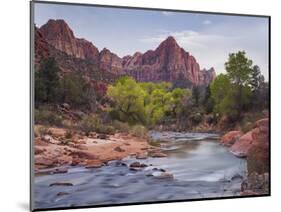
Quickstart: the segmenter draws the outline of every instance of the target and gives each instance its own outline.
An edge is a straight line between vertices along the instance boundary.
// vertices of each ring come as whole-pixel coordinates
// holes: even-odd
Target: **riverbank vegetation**
[[[83,131],[87,134],[92,131],[109,134],[122,131],[131,132],[132,130],[136,134],[144,134],[148,129],[171,130],[216,131],[227,130],[237,128],[242,131],[247,131],[257,119],[266,116],[268,105],[268,84],[264,79],[259,67],[252,62],[243,51],[230,54],[225,66],[226,73],[218,75],[208,87],[196,86],[189,88],[179,88],[168,82],[137,82],[133,78],[126,76],[117,79],[114,84],[97,86],[97,82],[83,77],[77,73],[62,73],[53,57],[43,62],[39,70],[35,71],[35,123],[78,129]]]

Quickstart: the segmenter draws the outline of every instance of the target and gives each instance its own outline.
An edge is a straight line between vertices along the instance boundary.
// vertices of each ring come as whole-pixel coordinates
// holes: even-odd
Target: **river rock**
[[[48,135],[44,135],[43,137],[42,135],[42,140],[48,143],[55,144],[60,144],[61,142],[60,141],[53,138],[52,136]]]
[[[72,151],[70,154],[71,156],[80,158],[81,160],[81,158],[86,159],[97,159],[98,157],[94,154],[85,150],[75,150],[77,151]]]
[[[121,152],[125,152],[125,150],[119,146],[118,146],[114,148],[114,151]]]
[[[152,171],[156,171],[165,172],[167,171],[161,168],[153,168]]]
[[[36,170],[36,174],[42,175],[53,174],[57,174],[66,173],[68,172],[68,168],[64,167],[61,167],[57,168],[53,168],[40,170]]]
[[[101,161],[97,160],[91,160],[87,161],[87,163],[85,167],[86,168],[99,168],[103,166],[103,163]]]
[[[75,166],[81,163],[82,161],[78,158],[73,158],[71,164],[71,166]]]
[[[253,131],[251,130],[242,136],[231,146],[230,150],[235,156],[240,157],[247,157],[248,152],[253,142],[253,138],[252,135]]]
[[[55,186],[73,186],[73,184],[68,182],[57,182],[53,183],[49,185],[50,187]]]
[[[136,159],[138,159],[142,160],[147,159],[147,155],[145,154],[138,154],[136,157]]]
[[[99,139],[108,139],[110,137],[106,134],[98,134],[97,137]]]
[[[150,156],[155,158],[166,157],[167,157],[167,154],[160,152],[154,152],[150,153]]]
[[[34,153],[35,155],[44,153],[46,150],[47,149],[37,147],[36,145],[34,148]]]
[[[68,168],[64,167],[59,167],[61,168],[57,168],[51,173],[55,174],[66,173],[68,172]]]
[[[56,196],[60,196],[69,195],[69,193],[65,192],[60,192],[56,194],[58,195]]]
[[[40,157],[35,157],[35,163],[36,165],[40,165],[48,167],[54,166],[56,163],[56,161],[50,158]]]
[[[159,179],[166,179],[170,180],[174,179],[174,178],[173,174],[166,172],[161,172],[158,174],[153,174],[154,178]]]
[[[115,166],[119,167],[122,166],[126,167],[127,165],[127,164],[121,161],[116,161],[115,164]]]
[[[233,145],[239,138],[242,135],[240,131],[231,131],[227,133],[221,138],[220,143],[225,146],[229,146],[229,147]]]
[[[147,165],[139,162],[134,162],[132,163],[131,163],[129,167],[130,167],[131,170],[136,170],[134,169],[138,168],[136,169],[143,168],[147,167]]]
[[[242,178],[244,177],[238,174],[235,174],[231,179],[232,181],[244,179]]]

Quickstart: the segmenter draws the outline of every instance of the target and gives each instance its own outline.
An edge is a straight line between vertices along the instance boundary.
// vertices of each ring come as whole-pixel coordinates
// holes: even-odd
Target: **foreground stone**
[[[87,166],[87,168],[96,168],[100,167],[109,161],[120,160],[130,155],[134,155],[144,159],[147,152],[151,147],[147,142],[147,140],[130,135],[131,134],[120,133],[112,135],[106,135],[107,139],[101,139],[94,136],[90,137],[83,135],[79,132],[73,132],[72,136],[76,138],[74,143],[70,142],[66,143],[60,142],[60,139],[64,139],[67,129],[61,128],[56,128],[48,128],[49,131],[53,131],[51,135],[46,135],[44,139],[40,136],[35,137],[35,142],[34,151],[36,152],[35,157],[35,169],[45,171],[45,169],[50,168],[70,165],[74,166],[78,165],[83,166]],[[59,141],[56,143],[50,142],[54,138]],[[40,127],[44,127],[41,124]]]
[[[230,150],[235,156],[244,158],[245,157],[246,157],[253,141],[252,133],[254,132],[250,131],[248,132],[242,136],[231,146]]]
[[[147,155],[145,154],[138,154],[136,157],[136,159],[144,160],[147,159]]]
[[[60,196],[69,195],[69,193],[65,192],[60,192],[56,194],[58,195],[56,196]]]
[[[254,129],[252,134],[254,141],[248,152],[247,161],[247,165],[248,173],[252,173],[255,172],[259,174],[262,174],[266,172],[269,172],[269,136],[269,120],[267,119],[263,119],[255,123],[256,124],[257,128]]]
[[[124,148],[123,150],[120,146],[117,147],[116,148],[115,146],[114,151],[121,152],[125,152]]]
[[[270,119],[267,118],[259,120],[255,123],[255,128],[243,135],[230,147],[230,150],[235,156],[240,157],[250,157],[250,165],[252,160],[254,163],[259,161],[263,162],[267,162],[267,164],[259,164],[262,166],[268,166],[269,148],[269,120]],[[249,171],[252,172],[252,170]],[[232,133],[235,134],[237,133]],[[261,170],[260,173],[262,172]]]
[[[89,160],[91,161],[87,161],[85,168],[99,168],[103,166],[103,163],[101,161],[97,160]]]
[[[54,144],[60,144],[61,142],[60,141],[53,138],[52,136],[48,135],[44,135],[43,137],[42,135],[42,140],[49,143]]]
[[[231,131],[227,133],[221,138],[220,142],[222,145],[230,147],[231,146],[239,139],[241,135],[242,135],[240,131]]]
[[[147,167],[147,165],[139,162],[133,162],[132,165],[131,163],[129,167],[132,168],[143,168]]]

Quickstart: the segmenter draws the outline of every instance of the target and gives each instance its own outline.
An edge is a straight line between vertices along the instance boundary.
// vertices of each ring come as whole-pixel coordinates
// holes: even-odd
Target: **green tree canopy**
[[[123,77],[117,81],[115,85],[109,86],[107,94],[113,101],[113,106],[111,109],[111,113],[113,116],[121,121],[129,122],[130,124],[139,123],[148,125],[152,125],[162,121],[166,117],[170,115],[176,117],[181,111],[183,107],[183,100],[187,95],[191,95],[189,90],[177,88],[172,90],[172,84],[164,82],[158,83],[147,82],[139,83],[133,79],[129,77]]]
[[[54,58],[46,58],[42,63],[39,69],[35,73],[35,101],[36,103],[45,102],[52,103],[56,101],[58,97],[57,94],[59,87],[59,75],[60,69],[57,64]]]
[[[248,106],[250,102],[251,94],[251,82],[253,79],[253,72],[252,61],[246,57],[246,53],[243,51],[238,51],[240,52],[230,54],[228,60],[225,64],[226,74],[222,74],[217,77],[211,85],[211,96],[214,101],[214,110],[221,114],[225,114],[232,118],[238,118],[241,114]]]
[[[124,77],[119,80],[118,80],[114,86],[109,86],[108,88],[107,95],[114,100],[114,109],[118,119],[122,121],[127,121],[130,123],[134,123],[139,122],[144,124],[145,122],[145,111],[144,104],[145,92],[141,87],[140,85],[136,83],[136,81],[131,78],[127,77]]]
[[[249,82],[251,78],[252,70],[252,60],[248,59],[246,56],[246,55],[245,51],[238,51],[237,53],[233,53],[229,54],[229,56],[228,60],[225,64],[225,68],[227,72],[227,74],[231,82],[239,86],[248,85]]]

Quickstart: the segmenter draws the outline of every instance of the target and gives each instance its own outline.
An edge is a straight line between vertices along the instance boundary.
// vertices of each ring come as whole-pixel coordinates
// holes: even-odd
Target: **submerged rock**
[[[141,168],[147,167],[147,165],[139,162],[134,162],[130,164],[130,167],[134,167]]]
[[[49,185],[50,187],[55,186],[73,186],[73,184],[68,182],[57,182],[53,183]]]
[[[153,173],[154,178],[159,179],[164,179],[173,180],[174,178],[173,174],[166,172],[161,172],[160,174],[154,175]]]
[[[231,179],[232,181],[237,180],[239,180],[244,179],[242,178],[244,177],[239,174],[235,174]]]
[[[154,158],[158,157],[156,158],[163,157],[167,157],[167,154],[160,152],[152,152],[154,153],[150,153],[151,158],[152,157],[156,157]]]
[[[56,196],[60,196],[69,195],[69,193],[65,192],[60,192],[56,194],[58,195]]]

